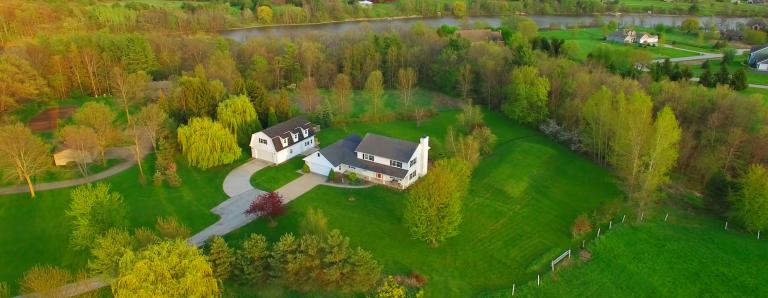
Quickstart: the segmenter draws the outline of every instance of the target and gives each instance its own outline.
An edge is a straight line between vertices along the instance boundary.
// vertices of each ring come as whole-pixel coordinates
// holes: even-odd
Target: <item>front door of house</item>
[[[376,176],[378,179],[382,179],[382,174],[381,173],[377,173]]]

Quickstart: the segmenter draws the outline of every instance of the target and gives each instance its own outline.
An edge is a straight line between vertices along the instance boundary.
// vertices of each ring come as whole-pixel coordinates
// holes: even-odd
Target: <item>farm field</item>
[[[544,37],[561,39],[575,41],[579,47],[579,53],[575,56],[579,60],[584,60],[591,51],[601,45],[607,45],[612,47],[621,48],[621,47],[632,48],[648,51],[654,59],[675,58],[693,56],[697,55],[696,53],[672,48],[666,48],[661,46],[657,47],[640,47],[636,45],[626,45],[605,41],[602,28],[584,28],[582,29],[571,29],[544,31],[540,32],[540,36]],[[638,31],[642,31],[640,28]]]
[[[83,251],[75,251],[69,247],[69,238],[71,231],[71,221],[65,214],[70,202],[70,188],[38,192],[36,199],[30,199],[28,194],[6,195],[0,197],[0,254],[13,257],[0,257],[0,281],[8,281],[13,288],[24,271],[37,264],[47,264],[61,266],[76,272],[84,269],[89,254],[87,250]],[[221,185],[226,174],[241,162],[226,166],[202,171],[188,167],[183,160],[177,160],[179,176],[184,180],[181,188],[153,187],[150,178],[147,185],[140,185],[138,169],[134,167],[124,172],[102,181],[112,185],[112,190],[122,194],[128,210],[130,229],[137,227],[154,227],[157,216],[173,216],[189,227],[193,234],[214,222],[219,218],[209,210],[228,197],[222,191]],[[146,173],[154,173],[154,158],[151,154],[144,162]]]
[[[518,289],[522,297],[624,297],[637,296],[638,289],[642,289],[644,297],[754,297],[766,289],[760,277],[768,275],[768,267],[755,265],[763,263],[768,256],[768,243],[763,240],[758,240],[752,235],[723,231],[723,221],[700,217],[675,220],[676,216],[671,216],[670,222],[664,223],[660,218],[635,226],[621,226],[588,245],[593,257],[586,263],[578,263],[573,267],[560,269],[555,275],[542,276],[542,287],[536,287],[535,281]]]
[[[430,297],[467,297],[492,289],[505,287],[515,282],[521,283],[535,276],[529,269],[532,263],[551,250],[571,246],[570,225],[577,214],[594,210],[604,201],[619,198],[621,194],[607,171],[528,128],[518,125],[498,114],[488,114],[485,121],[500,139],[494,153],[483,160],[474,173],[469,197],[465,200],[463,221],[458,235],[436,248],[430,248],[425,243],[412,239],[402,222],[402,214],[406,197],[405,193],[378,186],[364,189],[343,189],[320,185],[288,205],[287,215],[278,219],[277,228],[270,228],[265,220],[258,220],[226,237],[232,243],[254,232],[263,234],[273,241],[284,233],[297,232],[299,222],[309,208],[321,209],[329,219],[329,228],[338,229],[351,239],[351,244],[370,250],[383,266],[386,274],[408,274],[415,271],[427,277],[426,291]],[[413,121],[398,121],[367,125],[350,125],[345,129],[325,129],[318,134],[322,145],[326,145],[352,132],[361,133],[369,131],[406,139],[416,139],[423,134],[430,134],[433,150],[439,151],[446,126],[455,120],[456,112],[444,112],[417,127]],[[250,293],[239,287],[229,287],[242,295],[251,296],[264,293]]]

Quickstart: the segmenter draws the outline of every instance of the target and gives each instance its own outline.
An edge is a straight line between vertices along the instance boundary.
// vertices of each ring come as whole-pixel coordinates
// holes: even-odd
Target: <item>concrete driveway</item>
[[[255,216],[249,216],[244,213],[254,199],[259,195],[266,192],[253,188],[250,183],[250,176],[255,172],[254,169],[262,169],[264,166],[259,167],[259,162],[249,162],[234,170],[225,179],[224,188],[226,193],[234,192],[241,190],[246,190],[234,196],[212,209],[213,213],[217,214],[221,217],[219,221],[201,231],[188,239],[189,243],[196,246],[202,246],[207,239],[216,235],[225,235],[245,225],[258,218]],[[325,176],[309,173],[303,175],[275,191],[283,195],[284,204],[288,203],[309,191],[316,186],[324,183],[327,179]]]
[[[231,171],[225,178],[223,185],[223,190],[229,197],[233,197],[255,189],[250,184],[250,179],[253,174],[262,169],[271,165],[271,164],[265,161],[257,159],[251,159],[251,160]]]

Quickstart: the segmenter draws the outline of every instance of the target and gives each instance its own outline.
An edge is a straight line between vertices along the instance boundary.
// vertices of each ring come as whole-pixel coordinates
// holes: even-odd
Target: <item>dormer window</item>
[[[288,145],[288,139],[286,138],[282,138],[281,136],[281,141],[284,147]]]
[[[294,142],[297,142],[298,140],[298,134],[291,133],[292,137]]]
[[[308,137],[308,129],[306,129],[302,128],[302,133],[304,137]]]
[[[402,162],[394,160],[390,160],[390,166],[396,167],[398,168],[402,168]]]
[[[414,159],[409,162],[411,163],[409,163],[411,167],[415,165],[416,163],[416,158],[414,158]]]

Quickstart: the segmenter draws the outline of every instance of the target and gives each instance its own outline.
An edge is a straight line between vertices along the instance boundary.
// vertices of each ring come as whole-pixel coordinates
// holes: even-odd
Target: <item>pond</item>
[[[504,17],[498,16],[494,17],[470,17],[463,19],[451,17],[429,17],[395,18],[312,24],[280,25],[234,29],[222,31],[222,35],[241,42],[250,37],[269,36],[288,36],[293,37],[308,34],[341,34],[352,29],[366,27],[375,32],[379,32],[409,28],[413,25],[421,22],[428,26],[437,27],[444,25],[459,26],[466,25],[470,26],[477,23],[498,27]],[[621,25],[627,25],[631,24],[643,27],[651,27],[657,24],[662,24],[670,26],[679,26],[688,16],[654,15],[638,14],[624,14],[620,15],[600,15],[604,22],[615,20]],[[583,26],[588,26],[595,20],[595,16],[532,15],[528,17],[534,20],[540,28],[545,28],[576,25]],[[734,28],[747,22],[749,18],[731,17],[697,17],[702,24],[714,24],[721,28]]]

